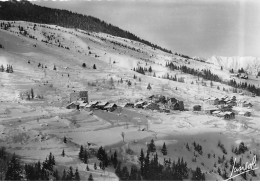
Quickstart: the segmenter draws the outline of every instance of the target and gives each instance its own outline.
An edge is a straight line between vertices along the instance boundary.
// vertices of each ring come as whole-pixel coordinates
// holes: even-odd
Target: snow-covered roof
[[[117,105],[115,103],[111,103],[107,105],[103,108],[110,108],[114,106],[115,105]]]
[[[214,111],[213,114],[218,114],[222,111]]]
[[[105,102],[101,102],[96,105],[100,106],[103,106],[107,105],[108,102],[104,101]]]
[[[234,112],[227,111],[226,113],[225,111],[225,114],[230,115]]]

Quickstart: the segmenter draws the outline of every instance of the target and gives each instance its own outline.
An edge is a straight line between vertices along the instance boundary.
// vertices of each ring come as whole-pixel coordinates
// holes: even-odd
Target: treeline
[[[141,74],[145,75],[145,72],[150,72],[151,73],[153,71],[151,65],[149,68],[143,67],[139,67],[141,66],[138,67],[133,69],[133,71],[135,71]]]
[[[174,70],[179,70],[183,72],[184,73],[186,73],[203,78],[203,79],[213,81],[222,83],[226,84],[235,88],[238,88],[246,90],[255,94],[258,96],[260,96],[260,88],[256,88],[255,85],[251,84],[252,85],[245,83],[242,82],[238,83],[234,80],[231,80],[227,82],[224,82],[218,75],[214,74],[209,70],[203,69],[205,70],[195,70],[194,68],[190,68],[184,65],[185,66],[178,66],[172,63],[172,62],[170,63],[166,63],[166,67],[173,71]],[[166,79],[175,80],[176,82],[176,76],[175,78],[171,77],[170,78],[168,73]]]
[[[178,53],[175,53],[175,55],[188,59],[197,60],[195,61],[205,62],[205,60],[197,58],[192,58],[186,55]]]
[[[198,70],[193,69],[195,68],[190,68],[184,65],[182,66],[178,66],[172,63],[172,62],[170,63],[166,63],[166,67],[167,67],[171,70],[180,70],[184,73],[186,73],[200,77],[206,80],[209,80],[217,82],[222,82],[222,80],[217,76],[219,75],[212,74],[210,70],[206,70],[206,69],[200,71]]]
[[[229,85],[235,88],[240,88],[248,91],[257,95],[258,96],[260,96],[260,88],[256,88],[255,85],[246,84],[248,83],[246,82],[238,83],[234,80],[230,80],[228,83],[228,85]]]
[[[152,156],[150,156],[150,152],[148,150],[146,155],[145,156],[142,149],[139,157],[140,169],[136,166],[135,165],[131,166],[130,171],[131,172],[129,172],[127,167],[125,166],[121,168],[121,164],[120,161],[115,171],[121,181],[122,180],[127,181],[138,181],[142,180],[151,181],[180,181],[191,178],[191,180],[204,181],[205,179],[205,174],[201,172],[201,170],[198,166],[195,171],[192,170],[187,167],[187,162],[184,161],[183,158],[178,158],[177,162],[169,160],[164,160],[164,164],[159,163],[157,153],[156,153]]]
[[[12,65],[7,65],[7,66],[5,69],[3,65],[1,65],[0,69],[0,73],[1,72],[13,73],[14,72],[13,69]]]
[[[52,180],[59,181],[79,181],[80,179],[79,173],[77,169],[76,170],[74,174],[73,169],[71,166],[67,171],[65,169],[62,176],[61,178],[60,175],[58,171],[55,167],[55,163],[56,164],[54,155],[51,153],[47,156],[44,162],[37,161],[36,163],[24,164],[21,162],[19,157],[14,153],[12,155],[8,153],[4,147],[1,147],[0,150],[0,178],[1,180],[10,181],[48,181]]]
[[[81,29],[86,31],[101,32],[124,38],[125,38],[140,42],[152,47],[152,48],[161,50],[168,53],[172,53],[171,51],[161,47],[148,41],[144,40],[129,32],[121,29],[120,28],[107,23],[97,18],[80,14],[65,10],[55,9],[35,5],[25,0],[18,1],[12,0],[13,1],[0,2],[1,9],[0,14],[0,19],[5,20],[13,20],[11,21],[17,20],[33,22],[38,23],[49,24],[53,24],[64,27]]]

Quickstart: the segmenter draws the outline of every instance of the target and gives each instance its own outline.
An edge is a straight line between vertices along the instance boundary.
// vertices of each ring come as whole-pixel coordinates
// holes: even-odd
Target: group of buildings
[[[135,103],[127,102],[119,104],[112,103],[105,101],[99,102],[101,101],[95,101],[89,102],[88,95],[88,91],[81,91],[79,92],[74,92],[70,94],[70,103],[65,107],[68,109],[82,109],[91,111],[92,110],[97,109],[106,110],[111,112],[115,110],[119,107],[124,107],[139,108],[149,110],[156,110],[160,112],[164,112],[169,113],[171,109],[172,110],[178,110],[182,111],[184,110],[184,106],[183,101],[180,101],[175,98],[172,98],[166,97],[162,95],[153,95],[149,97],[149,98],[145,100],[141,99],[136,101]]]
[[[250,103],[246,101],[242,100],[238,100],[237,101],[236,96],[229,97],[227,96],[223,96],[225,97],[217,98],[213,97],[209,98],[205,98],[204,101],[206,101],[209,105],[208,107],[204,108],[205,113],[207,113],[218,117],[222,117],[225,119],[234,119],[236,114],[238,115],[247,116],[251,116],[251,111],[249,110],[245,110],[246,107],[247,108],[251,108],[253,105]],[[200,105],[196,105],[193,107],[193,111],[200,111],[202,110]],[[240,107],[240,109],[244,109],[243,111],[236,110],[232,107]]]

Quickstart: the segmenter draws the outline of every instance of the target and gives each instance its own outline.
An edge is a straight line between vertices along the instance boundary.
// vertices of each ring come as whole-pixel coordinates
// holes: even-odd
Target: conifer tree
[[[15,154],[13,154],[11,159],[9,163],[8,164],[7,170],[5,178],[5,180],[10,181],[20,181],[22,178],[22,170],[19,159],[17,157]]]
[[[165,143],[164,141],[164,143],[161,151],[163,155],[167,155],[167,149]]]
[[[60,177],[57,169],[56,169],[53,175],[55,179],[55,181],[59,181],[60,179]]]
[[[65,153],[64,148],[61,155],[64,157],[65,155]]]
[[[66,145],[67,142],[67,139],[64,135],[63,141]]]
[[[145,174],[144,173],[144,163],[145,157],[144,156],[143,149],[141,149],[141,151],[139,159],[140,165],[141,175]]]
[[[75,181],[80,181],[80,177],[77,167],[74,175],[75,177]]]
[[[153,138],[150,143],[149,145],[148,143],[148,151],[151,152],[155,152],[156,151],[156,147],[154,143],[154,142]]]
[[[68,172],[67,173],[67,179],[65,180],[69,181],[73,181],[74,180],[74,176],[73,169],[70,165]]]
[[[96,171],[97,167],[96,163],[94,163],[94,164],[94,168]]]
[[[80,146],[79,159],[82,160],[83,160],[84,156],[84,149],[82,145]]]
[[[94,63],[93,68],[94,69],[96,69],[96,65]]]
[[[148,90],[151,90],[152,89],[150,83],[149,83],[147,87]]]
[[[90,174],[88,180],[89,181],[94,181],[92,174]]]

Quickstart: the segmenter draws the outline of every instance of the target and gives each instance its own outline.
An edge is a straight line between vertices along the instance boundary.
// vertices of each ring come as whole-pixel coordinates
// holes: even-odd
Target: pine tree
[[[150,161],[149,156],[149,152],[148,150],[144,161],[144,175],[143,173],[144,179],[149,179],[150,171],[149,173]]]
[[[129,177],[129,173],[127,168],[125,165],[122,170],[122,172],[120,178],[122,181],[127,181]]]
[[[84,149],[82,145],[80,146],[79,159],[82,160],[83,160],[84,156]]]
[[[152,70],[151,65],[148,70],[151,74]]]
[[[88,172],[90,170],[87,164],[86,169]]]
[[[112,160],[114,168],[116,168],[116,167],[118,163],[117,156],[117,152],[115,151],[113,156],[113,160]]]
[[[60,180],[65,181],[66,181],[67,175],[65,169],[63,171],[62,179]]]
[[[20,181],[22,178],[22,170],[19,159],[17,157],[15,154],[13,154],[11,159],[9,163],[8,162],[7,172],[6,170],[5,180],[10,181]]]
[[[96,171],[97,167],[96,163],[94,163],[94,164],[94,168]]]
[[[84,156],[83,161],[86,165],[88,162],[88,153],[86,149],[84,151]]]
[[[140,165],[141,175],[145,174],[144,173],[144,163],[145,157],[144,156],[143,149],[141,149],[141,151],[139,159]]]
[[[65,153],[64,148],[61,155],[64,157],[65,155]]]
[[[94,181],[92,174],[90,174],[88,180],[89,181]]]
[[[53,70],[56,70],[56,67],[55,64]]]
[[[80,176],[77,168],[76,167],[75,176],[75,181],[80,181]]]
[[[57,169],[56,169],[53,175],[55,179],[55,181],[59,181],[60,179],[60,177]]]
[[[147,87],[148,90],[151,90],[152,89],[150,83],[149,83]]]
[[[85,62],[84,64],[83,62],[82,67],[85,68],[86,66]]]
[[[94,69],[96,69],[96,65],[94,63],[93,68]]]
[[[67,171],[67,176],[66,180],[69,181],[73,181],[74,179],[73,169],[70,165],[68,172]]]
[[[164,143],[161,151],[163,155],[167,155],[167,149],[165,143],[164,141]]]
[[[66,145],[67,142],[67,139],[64,135],[63,141]]]
[[[150,143],[149,145],[148,143],[148,151],[151,152],[155,152],[156,151],[156,147],[154,143],[154,142],[153,138]]]

